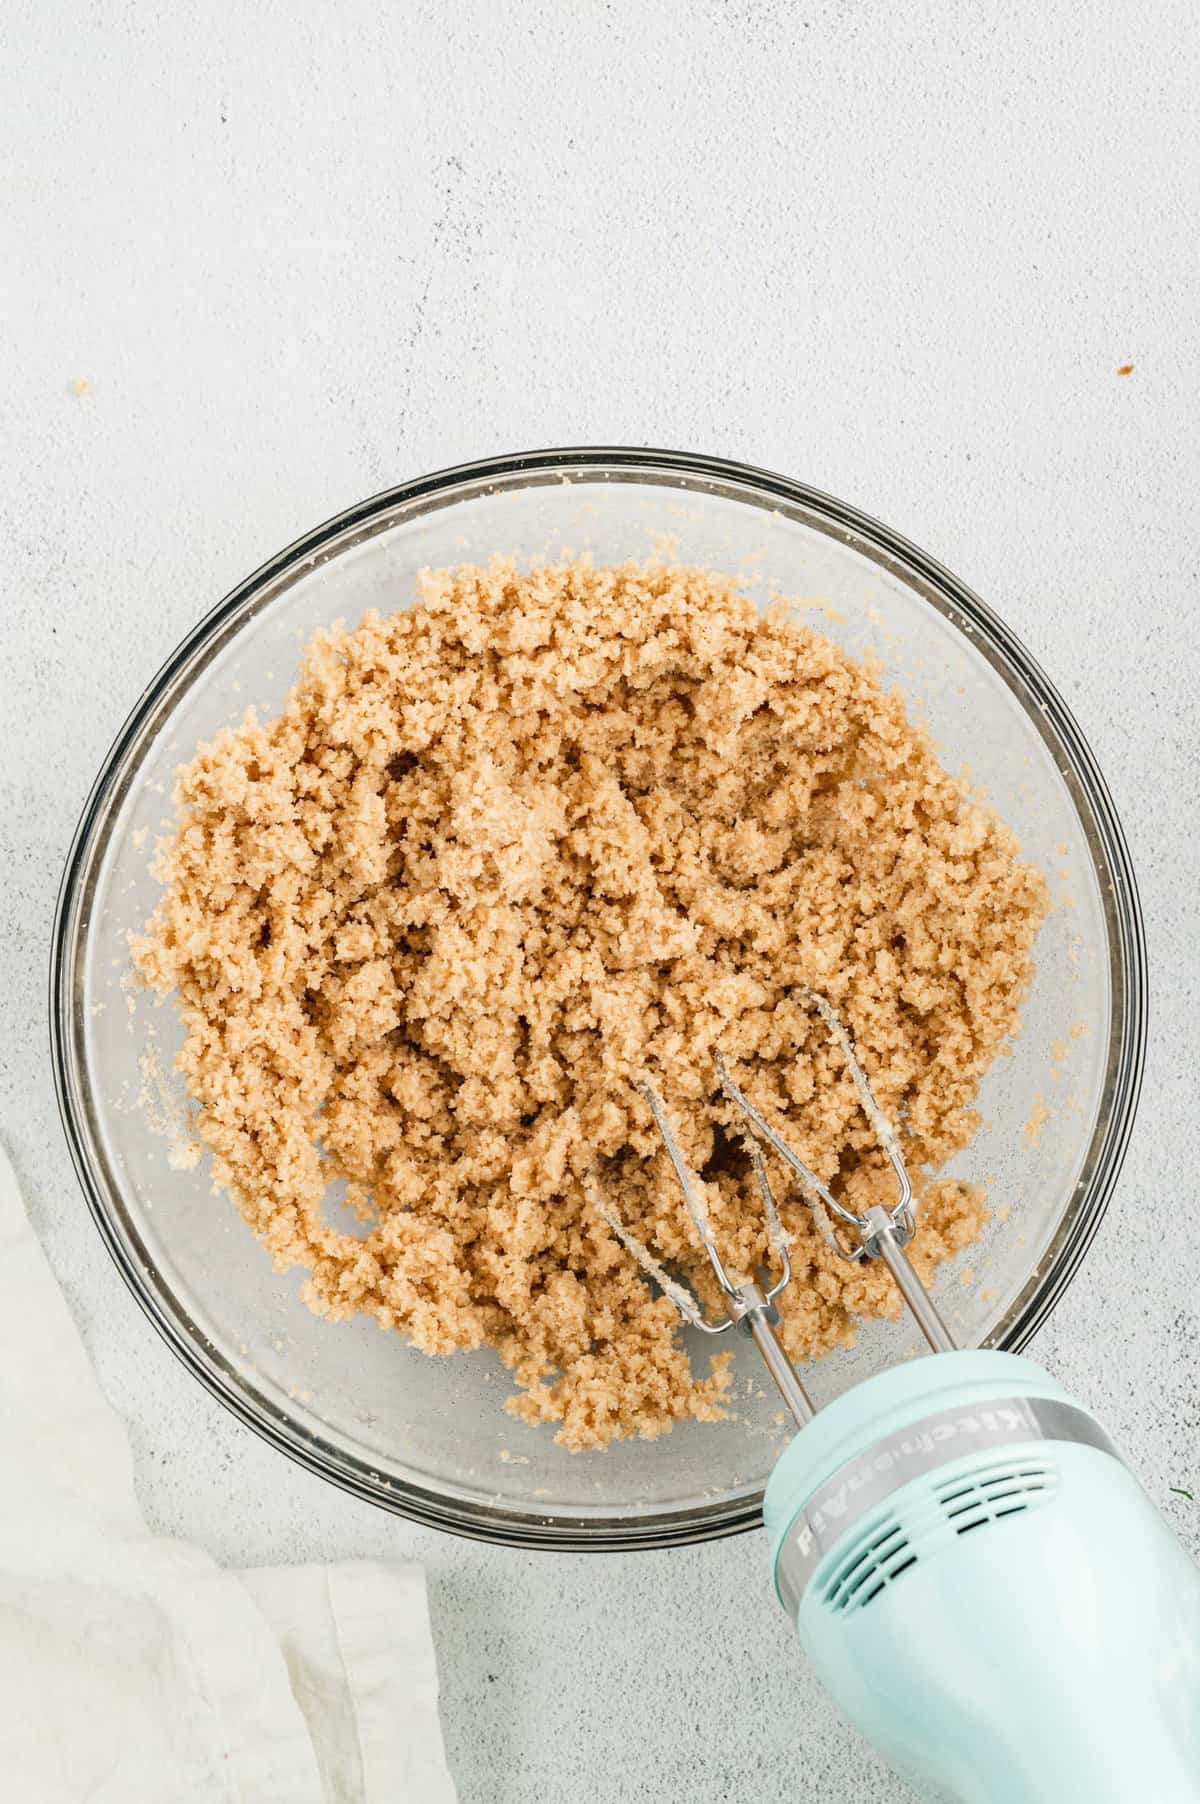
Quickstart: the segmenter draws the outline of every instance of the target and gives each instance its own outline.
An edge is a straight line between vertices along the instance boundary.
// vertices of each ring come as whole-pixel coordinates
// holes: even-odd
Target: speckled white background
[[[1189,1546],[1200,1547],[1200,1512],[1167,1487],[1200,1488],[1195,1132],[1200,504],[1200,313],[1197,247],[1199,38],[1189,1],[868,6],[848,0],[491,0],[485,4],[16,2],[8,7],[0,113],[14,223],[1,390],[3,562],[0,1128],[109,1395],[130,1424],[148,1518],[234,1562],[411,1553],[429,1564],[449,1752],[465,1804],[684,1804],[684,1800],[898,1799],[906,1795],[825,1705],[767,1594],[758,1536],[692,1551],[594,1560],[483,1549],[408,1528],[340,1495],[265,1448],[186,1378],[125,1293],[86,1217],[59,1132],[49,1073],[44,997],[49,922],[60,866],[85,790],[121,718],[185,629],[245,572],[305,528],[375,488],[466,457],[548,443],[656,443],[707,450],[778,468],[858,503],[935,552],[998,608],[1054,676],[1091,737],[1128,829],[1143,888],[1156,985],[1148,1090],[1118,1197],[1084,1272],[1035,1350],[1107,1419]]]

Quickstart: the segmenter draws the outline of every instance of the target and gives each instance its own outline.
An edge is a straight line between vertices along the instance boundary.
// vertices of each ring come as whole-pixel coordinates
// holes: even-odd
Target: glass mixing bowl
[[[693,455],[609,449],[533,453],[450,470],[393,489],[318,528],[253,575],[202,620],[150,684],[114,744],[85,807],[64,875],[53,942],[52,1027],[57,1090],[73,1158],[99,1230],[137,1299],[186,1366],[248,1425],[314,1471],[376,1504],[442,1528],[508,1543],[574,1548],[664,1546],[756,1525],[764,1482],[785,1438],[779,1402],[748,1343],[738,1354],[734,1420],[683,1425],[664,1438],[573,1456],[503,1411],[510,1380],[492,1352],[430,1360],[365,1319],[334,1326],[318,1321],[299,1300],[302,1273],[279,1277],[229,1201],[213,1194],[205,1166],[181,1170],[171,1143],[183,1096],[170,1064],[181,1038],[173,1012],[130,986],[127,935],[152,912],[159,890],[147,867],[169,806],[174,766],[252,703],[276,709],[313,631],[339,618],[408,605],[419,568],[510,555],[521,561],[572,552],[610,563],[666,550],[683,561],[731,572],[762,605],[776,593],[814,605],[813,621],[857,655],[871,650],[933,731],[949,768],[965,766],[1050,880],[1056,904],[1037,945],[1037,973],[1012,1056],[998,1060],[981,1092],[985,1128],[950,1170],[986,1182],[994,1215],[983,1242],[939,1274],[937,1296],[961,1343],[1020,1348],[1046,1317],[1084,1254],[1115,1181],[1135,1109],[1143,1058],[1146,994],[1142,924],[1126,847],[1101,775],[1070,712],[1029,655],[986,606],[921,551],[843,504],[775,475]],[[817,1403],[919,1347],[908,1325],[868,1323],[854,1351],[830,1356],[806,1373]]]

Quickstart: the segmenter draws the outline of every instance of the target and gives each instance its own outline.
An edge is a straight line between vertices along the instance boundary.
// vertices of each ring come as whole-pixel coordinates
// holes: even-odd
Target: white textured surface
[[[1084,1271],[1036,1351],[1106,1418],[1189,1545],[1200,1545],[1200,1510],[1166,1488],[1200,1489],[1195,1139],[1198,544],[1200,332],[1195,240],[1200,43],[1188,3],[853,6],[844,0],[655,0],[216,6],[19,0],[9,11],[0,111],[15,207],[18,341],[3,374],[2,922],[0,1117],[39,1227],[112,1398],[132,1425],[141,1498],[151,1521],[237,1563],[413,1553],[429,1563],[449,1747],[465,1804],[684,1804],[684,1799],[900,1799],[905,1792],[831,1715],[766,1593],[759,1538],[671,1554],[597,1560],[484,1550],[411,1529],[344,1498],[266,1449],[188,1380],[130,1302],[86,1218],[57,1127],[42,993],[59,866],[89,780],[137,691],[199,613],[262,558],[339,507],[392,481],[466,457],[546,443],[663,443],[776,466],[863,506],[938,554],[998,608],[1056,679],[1091,737],[1131,837],[1148,916],[1157,1003],[1147,1093],[1117,1201]]]

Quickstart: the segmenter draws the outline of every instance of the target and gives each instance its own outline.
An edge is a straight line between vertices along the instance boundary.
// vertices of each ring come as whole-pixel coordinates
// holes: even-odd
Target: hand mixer
[[[740,1329],[751,1336],[799,1430],[770,1477],[763,1505],[776,1591],[824,1685],[842,1710],[924,1798],[974,1804],[1193,1804],[1200,1799],[1200,1576],[1094,1417],[1037,1364],[999,1351],[960,1350],[905,1254],[914,1230],[913,1193],[896,1135],[882,1114],[841,1020],[822,997],[809,997],[836,1040],[899,1189],[895,1204],[855,1213],[843,1206],[746,1097],[719,1056],[716,1070],[724,1093],[743,1118],[778,1274],[738,1281],[727,1269],[714,1239],[702,1185],[686,1163],[660,1096],[641,1084],[727,1309],[717,1322],[604,1205],[601,1212],[622,1242],[690,1323],[712,1335]],[[787,1245],[762,1154],[783,1160],[842,1258],[884,1260],[935,1357],[915,1360],[872,1377],[816,1412],[776,1333],[775,1300],[792,1277]]]

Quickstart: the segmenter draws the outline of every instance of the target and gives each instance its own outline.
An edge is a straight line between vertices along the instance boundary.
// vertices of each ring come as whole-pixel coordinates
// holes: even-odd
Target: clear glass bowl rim
[[[781,502],[883,566],[917,583],[930,603],[969,621],[974,642],[1029,713],[1071,793],[1101,885],[1109,946],[1111,1001],[1109,1058],[1098,1116],[1079,1181],[1045,1257],[1012,1306],[990,1344],[1015,1352],[1025,1346],[1051,1313],[1087,1252],[1113,1192],[1132,1130],[1143,1075],[1148,1019],[1148,984],[1144,925],[1133,869],[1121,824],[1096,759],[1067,705],[1027,650],[985,603],[935,560],[895,532],[842,501],[778,474],[701,454],[625,447],[584,447],[529,451],[453,466],[387,489],[322,523],[252,573],[201,619],[150,681],[116,737],[85,802],[66,861],[53,924],[49,989],[52,1062],[58,1108],[79,1182],[102,1239],[137,1302],[186,1368],[241,1421],[300,1464],[352,1494],[430,1527],[509,1546],[615,1551],[692,1543],[752,1529],[761,1523],[761,1493],[678,1512],[604,1518],[542,1516],[454,1498],[393,1478],[386,1483],[342,1450],[313,1435],[260,1395],[205,1341],[138,1252],[137,1233],[117,1184],[97,1157],[78,994],[90,897],[140,745],[172,703],[199,654],[228,639],[268,588],[303,564],[319,561],[331,542],[356,528],[360,536],[399,506],[422,513],[448,504],[455,488],[557,482],[576,469],[587,480],[643,478],[678,487],[740,493],[768,505]]]

